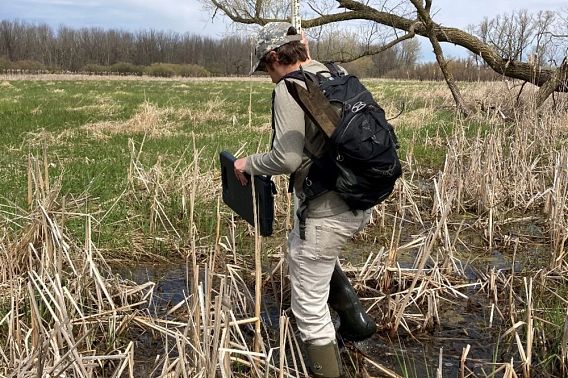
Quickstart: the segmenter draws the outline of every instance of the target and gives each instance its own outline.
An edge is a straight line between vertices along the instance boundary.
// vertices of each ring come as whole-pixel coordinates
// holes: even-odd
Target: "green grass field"
[[[40,152],[44,144],[49,148],[50,161],[56,165],[54,173],[68,170],[63,187],[65,192],[77,193],[88,189],[93,195],[102,199],[112,198],[120,192],[128,165],[128,138],[140,144],[145,136],[146,164],[153,164],[159,155],[170,161],[179,158],[192,143],[192,134],[196,136],[197,149],[204,148],[204,162],[212,157],[219,148],[234,149],[243,144],[261,140],[260,128],[247,129],[249,93],[247,86],[233,82],[117,81],[14,81],[2,86],[0,100],[1,130],[2,164],[2,193],[9,193],[8,200],[19,201],[25,193],[26,154]],[[268,120],[266,112],[268,108],[270,86],[257,84],[254,89],[253,100],[258,109],[253,115],[254,126],[260,126]]]
[[[111,204],[128,188],[128,173],[131,160],[129,139],[139,151],[140,163],[149,170],[160,160],[160,165],[172,176],[184,169],[193,159],[194,151],[200,151],[199,164],[202,172],[212,172],[217,168],[215,159],[219,151],[224,149],[235,151],[244,146],[244,151],[250,152],[267,147],[270,134],[269,119],[270,83],[256,83],[252,86],[236,81],[135,81],[75,80],[53,81],[16,80],[2,82],[0,89],[0,148],[3,152],[0,156],[0,191],[3,203],[25,207],[27,195],[27,179],[28,157],[32,155],[41,158],[46,147],[49,164],[49,174],[52,179],[61,177],[61,192],[70,198],[85,196],[83,211],[95,214],[109,211],[99,233],[105,247],[119,246],[126,247],[125,240],[112,235],[144,231],[147,226],[147,217],[132,213],[137,207],[144,213],[144,205],[125,198],[111,208]],[[255,107],[249,127],[249,98],[251,91]]]
[[[26,207],[29,156],[42,159],[46,149],[50,179],[61,178],[61,193],[70,198],[84,198],[82,211],[96,215],[105,214],[97,233],[102,248],[128,250],[129,240],[147,234],[150,223],[147,212],[148,202],[136,200],[129,190],[129,171],[132,160],[129,139],[137,151],[136,156],[142,166],[149,171],[159,162],[160,171],[168,182],[167,193],[163,193],[172,206],[165,210],[173,220],[180,219],[181,224],[173,224],[184,229],[179,202],[181,183],[183,170],[189,166],[198,151],[199,174],[207,183],[218,182],[217,155],[223,150],[245,154],[268,150],[271,136],[270,119],[270,96],[273,85],[269,81],[229,80],[46,80],[3,80],[0,84],[0,150],[0,203]],[[426,165],[439,166],[443,161],[443,146],[427,145],[424,141],[432,135],[451,132],[452,116],[449,111],[423,115],[420,110],[430,101],[430,105],[441,102],[439,98],[423,98],[416,89],[425,85],[433,90],[444,90],[440,83],[372,81],[367,84],[386,110],[389,117],[394,117],[404,108],[402,116],[393,121],[400,136],[403,157],[411,140],[415,154],[422,157]],[[201,208],[196,219],[206,234],[212,232],[215,201],[198,198],[197,202]],[[79,235],[82,231],[81,220],[74,228]],[[115,238],[117,234],[129,237]]]

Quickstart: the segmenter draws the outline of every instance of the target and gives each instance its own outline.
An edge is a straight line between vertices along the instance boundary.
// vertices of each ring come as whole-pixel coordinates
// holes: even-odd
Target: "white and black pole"
[[[300,7],[299,0],[291,0],[291,22],[299,35],[301,32],[301,28]]]

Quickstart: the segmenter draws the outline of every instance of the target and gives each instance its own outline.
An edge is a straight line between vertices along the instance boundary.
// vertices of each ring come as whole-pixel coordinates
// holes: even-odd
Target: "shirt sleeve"
[[[273,105],[275,134],[273,148],[268,152],[251,155],[247,159],[245,170],[248,174],[276,175],[293,173],[301,165],[304,145],[305,125],[304,112],[289,93],[285,82],[282,81],[275,86],[274,107]]]

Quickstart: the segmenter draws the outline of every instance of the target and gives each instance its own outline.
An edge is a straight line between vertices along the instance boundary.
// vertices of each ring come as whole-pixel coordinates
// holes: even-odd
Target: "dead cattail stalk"
[[[443,378],[443,347],[441,347],[439,353],[439,357],[438,366],[436,372],[436,378]]]
[[[524,284],[526,295],[526,314],[527,318],[526,323],[526,359],[523,363],[523,374],[525,378],[529,378],[531,375],[532,351],[534,335],[533,318],[533,311],[532,288],[532,277],[529,278],[528,285],[526,277],[524,279]]]
[[[255,261],[255,317],[259,318],[255,324],[255,328],[254,351],[258,353],[261,349],[262,340],[260,315],[261,315],[262,280],[262,265],[261,246],[262,240],[259,231],[258,211],[256,197],[256,189],[255,185],[254,172],[252,172],[250,179],[251,179],[252,195],[254,227],[255,247],[254,251]]]
[[[221,243],[221,235],[220,237],[221,229],[221,222],[220,207],[220,203],[221,197],[219,196],[217,197],[216,216],[215,239],[214,252],[211,259],[209,263],[211,267],[210,273],[213,275],[215,271],[216,265],[216,261],[218,256],[221,252],[220,241]]]
[[[252,103],[252,95],[253,91],[252,82],[250,82],[249,85],[249,95],[248,114],[248,128],[250,129],[252,126],[252,116],[253,112]]]
[[[27,200],[28,206],[30,210],[32,209],[33,193],[33,179],[32,168],[33,164],[31,155],[28,156],[27,177]]]
[[[421,249],[419,254],[420,258],[415,275],[406,295],[405,295],[394,316],[393,325],[391,331],[391,337],[393,337],[397,330],[405,310],[411,298],[411,293],[416,285],[421,275],[425,265],[439,237],[441,229],[445,223],[450,210],[451,201],[447,201],[440,210],[440,217],[436,223],[436,227],[432,230],[430,232],[425,243]],[[433,182],[436,189],[436,193],[439,193],[437,182]]]
[[[44,178],[44,183],[45,191],[48,192],[50,191],[49,174],[49,167],[47,150],[47,146],[45,143],[43,146],[43,158]]]
[[[279,365],[280,371],[279,378],[283,378],[284,376],[285,357],[287,333],[288,329],[288,318],[285,316],[280,316],[280,325],[279,352],[280,359],[279,360]]]
[[[469,352],[470,348],[470,344],[469,344],[464,348],[463,349],[462,354],[460,360],[460,373],[459,378],[465,378],[465,371],[467,356]]]
[[[306,376],[308,376],[307,368],[306,368],[304,360],[296,337],[292,329],[290,322],[287,322],[288,329],[287,333],[289,348],[291,352],[294,369],[297,372],[302,372]],[[301,370],[299,369],[297,361],[298,359],[300,363]]]
[[[552,188],[547,193],[545,211],[547,213],[550,226],[550,234],[552,242],[552,249],[551,268],[553,269],[560,266],[566,254],[565,246],[568,239],[568,202],[567,198],[568,194],[568,150],[564,149],[556,155]]]
[[[568,372],[568,307],[566,307],[565,316],[562,335],[561,344],[561,370],[563,375],[566,376]]]
[[[366,356],[364,356],[365,361],[367,362],[380,371],[385,377],[394,378],[404,378],[395,372],[383,366],[372,360]]]
[[[384,292],[388,292],[390,290],[392,278],[388,268],[394,267],[396,263],[399,243],[401,234],[403,227],[402,225],[405,219],[405,208],[403,208],[402,213],[399,217],[398,213],[395,214],[395,220],[393,229],[391,235],[391,239],[387,259],[385,265],[386,270],[381,280],[381,287]],[[398,223],[395,221],[398,220]]]

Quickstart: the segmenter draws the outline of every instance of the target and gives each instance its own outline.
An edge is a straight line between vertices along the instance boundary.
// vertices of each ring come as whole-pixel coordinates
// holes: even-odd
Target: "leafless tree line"
[[[500,54],[504,59],[512,61],[526,61],[533,65],[540,66],[558,66],[568,53],[568,14],[564,15],[550,11],[540,11],[532,14],[526,10],[518,10],[508,14],[499,15],[493,18],[486,18],[477,26],[469,26],[469,31]]]
[[[250,40],[237,36],[230,36],[220,39],[200,36],[187,33],[182,34],[169,31],[145,30],[134,32],[113,29],[107,30],[95,27],[76,29],[64,26],[54,29],[45,24],[30,24],[23,21],[13,21],[5,20],[0,22],[0,56],[11,62],[24,61],[33,61],[41,63],[45,67],[73,71],[77,71],[90,64],[109,66],[121,62],[144,66],[157,63],[192,64],[203,66],[215,74],[231,75],[247,72],[250,65]]]
[[[336,14],[332,8],[316,8],[316,2],[310,2],[310,7],[329,17],[304,20],[311,42],[312,53],[318,60],[348,62],[349,70],[364,77],[387,77],[430,80],[445,79],[443,67],[458,80],[488,80],[504,76],[523,79],[541,86],[548,81],[550,90],[566,90],[563,59],[568,53],[568,13],[545,11],[534,13],[522,10],[485,19],[478,25],[470,25],[466,32],[432,23],[435,40],[455,43],[470,50],[471,56],[466,60],[449,60],[441,55],[445,63],[436,69],[428,64],[418,64],[420,56],[420,42],[411,35],[427,35],[421,20],[408,24],[412,9],[401,4],[385,13],[381,8],[364,8],[347,0],[341,2],[355,10]],[[5,20],[0,22],[0,69],[3,59],[13,62],[38,62],[44,67],[72,71],[80,70],[89,65],[109,66],[121,62],[144,66],[157,63],[192,64],[204,67],[213,74],[225,75],[246,74],[250,66],[251,42],[247,32],[219,39],[169,31],[144,30],[135,32],[121,30],[94,28],[73,29],[65,26],[54,29],[47,25]],[[356,28],[329,26],[338,20],[356,18],[371,21]],[[235,14],[230,14],[237,21],[247,23],[262,23],[271,19],[269,15],[239,19]],[[211,2],[229,9],[230,0],[222,3]],[[279,17],[285,17],[287,10],[273,7],[279,9]],[[408,32],[403,35],[397,29]]]
[[[21,69],[32,69],[39,67],[69,71],[89,70],[93,64],[108,67],[120,63],[126,63],[138,66],[147,66],[156,63],[191,64],[202,66],[213,74],[226,75],[247,75],[250,67],[250,55],[253,48],[250,38],[234,36],[217,39],[189,34],[151,30],[132,32],[121,30],[94,28],[73,29],[62,25],[56,30],[45,24],[31,24],[21,21],[9,21],[5,20],[0,22],[0,57],[10,62],[18,62],[14,65]],[[368,62],[361,61],[352,63],[354,71],[366,77],[378,77],[396,68],[413,66],[418,63],[420,44],[415,40],[411,40],[385,51]],[[353,60],[364,55],[364,51],[370,47],[357,40],[355,36],[340,31],[319,36],[311,42],[312,55],[323,61],[340,61]]]

